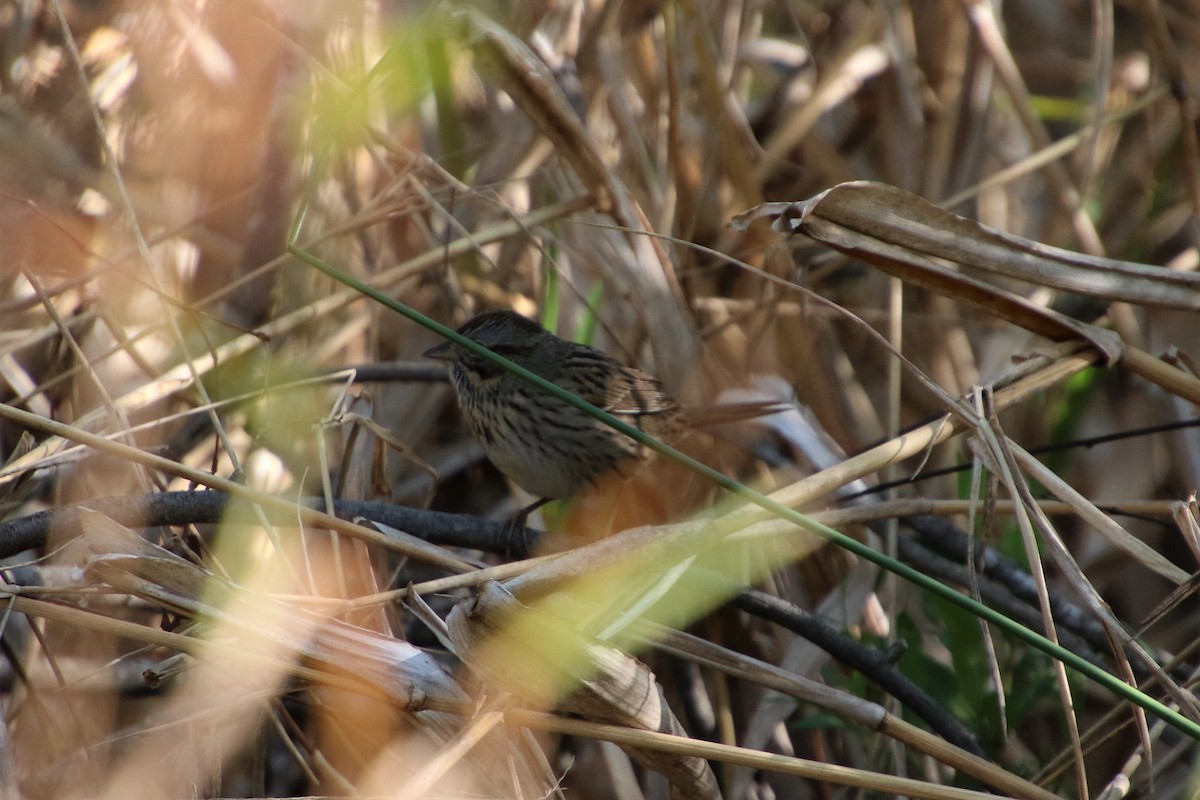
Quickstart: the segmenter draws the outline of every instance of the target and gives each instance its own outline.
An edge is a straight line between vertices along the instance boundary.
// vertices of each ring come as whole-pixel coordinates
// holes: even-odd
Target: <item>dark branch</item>
[[[128,527],[150,527],[216,523],[222,521],[230,503],[229,495],[213,491],[179,491],[140,496],[99,498],[72,506],[59,508],[0,523],[0,558],[6,558],[26,550],[45,546],[49,532],[53,529],[58,536],[78,536],[81,532],[79,508],[91,508]],[[334,500],[334,512],[337,517],[348,520],[360,517],[399,529],[435,544],[499,553],[515,559],[527,557],[545,536],[542,532],[467,515],[415,509],[377,501]],[[295,517],[282,512],[263,509],[267,519],[280,525],[295,525]],[[304,498],[300,501],[307,507],[324,510],[324,501],[319,498]]]
[[[951,744],[981,757],[987,757],[973,734],[955,717],[928,694],[901,673],[888,653],[865,646],[818,617],[781,598],[754,590],[744,590],[731,601],[732,605],[746,612],[778,624],[814,643],[845,665],[855,670],[893,696],[923,720],[936,732]]]

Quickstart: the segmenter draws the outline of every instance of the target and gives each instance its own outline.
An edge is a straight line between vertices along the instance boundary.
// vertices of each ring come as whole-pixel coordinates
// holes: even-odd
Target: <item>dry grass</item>
[[[680,796],[823,798],[857,786],[861,796],[971,797],[973,787],[1024,797],[1081,796],[1193,797],[1200,707],[1189,690],[1198,633],[1188,579],[1200,558],[1200,445],[1195,428],[1200,338],[1200,149],[1197,145],[1200,10],[1195,1],[1085,3],[989,2],[556,2],[471,10],[438,4],[44,0],[0,7],[0,366],[5,617],[0,797],[456,796],[622,798]],[[1038,630],[1053,598],[1058,640],[1178,710],[1167,725],[1006,632],[759,509],[738,507],[704,480],[666,462],[547,512],[551,535],[533,555],[496,542],[519,502],[458,421],[448,386],[417,359],[438,335],[309,266],[314,257],[452,328],[480,310],[512,307],[655,373],[687,404],[717,403],[732,390],[793,398],[804,410],[689,453]],[[1022,563],[1010,577],[953,564],[918,514],[967,530]],[[473,515],[478,524],[434,515],[391,518],[389,530],[295,506],[300,496],[335,497]],[[171,493],[200,486],[238,499],[218,508]],[[39,528],[35,511],[100,508]],[[344,369],[376,362],[389,369],[356,383]],[[895,480],[899,485],[850,504],[847,493]],[[1024,240],[999,238],[916,197]],[[1105,644],[1135,633],[1139,648]]]

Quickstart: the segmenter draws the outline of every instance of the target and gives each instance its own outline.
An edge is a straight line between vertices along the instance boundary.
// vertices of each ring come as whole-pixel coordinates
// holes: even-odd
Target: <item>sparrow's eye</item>
[[[464,354],[463,361],[463,365],[469,370],[482,378],[487,378],[496,376],[504,371],[503,367],[499,366],[483,356],[472,352]]]

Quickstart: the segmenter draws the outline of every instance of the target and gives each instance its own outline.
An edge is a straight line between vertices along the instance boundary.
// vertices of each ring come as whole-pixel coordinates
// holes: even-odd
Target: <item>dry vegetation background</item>
[[[730,474],[812,512],[837,508],[837,487],[901,480],[831,525],[969,593],[964,563],[895,518],[922,512],[967,530],[1012,557],[1015,571],[975,581],[1002,614],[1041,630],[1040,600],[1053,594],[1065,645],[1200,721],[1190,686],[1200,632],[1187,581],[1200,559],[1194,491],[1200,481],[1198,351],[1200,3],[1180,0],[974,0],[687,0],[553,0],[464,7],[417,2],[222,0],[20,0],[0,5],[0,469],[4,727],[0,729],[0,797],[384,796],[389,797],[967,797],[986,786],[1010,796],[1196,797],[1198,742],[1033,649],[931,594],[778,523],[714,541],[705,525],[639,530],[713,507],[720,494],[659,464],[627,484],[549,510],[550,549],[583,554],[534,565],[501,522],[523,502],[485,461],[457,417],[449,387],[419,356],[438,336],[288,253],[288,243],[453,328],[481,310],[511,307],[657,374],[685,403],[712,404],[733,391],[797,401],[824,430],[824,460],[793,413],[698,451]],[[799,201],[854,179],[883,182],[1030,241],[1162,268],[1104,283],[1078,266],[1047,262],[1032,282],[970,260],[923,284],[870,243],[891,242],[892,201],[846,205],[865,224],[835,242],[819,218],[797,236],[731,219],[764,201]],[[389,517],[402,535],[295,509],[295,498],[324,495],[471,515]],[[939,424],[949,398],[1024,373],[1023,391],[996,395],[998,414]],[[522,605],[506,619],[466,613],[485,576],[502,578]],[[580,674],[624,683],[609,700],[647,699],[653,720],[635,720],[575,686]],[[1117,332],[1113,363],[1072,339],[1054,312]],[[832,658],[799,609],[815,613],[871,662]],[[652,669],[678,722],[654,711],[649,672],[599,641],[613,632]],[[1005,480],[982,480],[978,515],[967,516],[974,453]],[[1034,535],[1046,546],[1045,589],[1023,572]],[[1111,646],[1104,618],[1138,636],[1148,658]],[[1029,299],[1020,312],[1008,294],[969,303],[969,278]],[[736,590],[745,583],[790,605],[773,617]],[[692,737],[679,756],[655,755],[671,731]],[[934,709],[917,712],[887,675],[915,689]],[[1014,450],[1086,441],[1041,453],[1046,474]],[[970,239],[928,208],[912,207],[955,240]],[[248,500],[222,517],[214,491]],[[946,265],[943,240],[923,254],[927,266]],[[695,638],[646,627],[643,616],[671,623]],[[913,425],[929,439],[892,440]],[[348,366],[381,365],[351,382]],[[1169,273],[1180,282],[1139,295]]]

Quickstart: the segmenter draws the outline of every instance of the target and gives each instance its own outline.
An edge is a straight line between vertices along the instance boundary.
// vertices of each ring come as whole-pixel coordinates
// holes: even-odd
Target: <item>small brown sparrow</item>
[[[647,455],[645,446],[545,392],[472,351],[447,341],[425,352],[425,356],[450,363],[449,375],[465,418],[486,455],[500,471],[532,495],[546,500],[571,496],[585,486]],[[599,350],[559,338],[536,323],[510,310],[483,313],[466,322],[458,332],[650,435],[670,443],[688,429],[724,424],[781,411],[788,406],[772,402],[751,402],[692,409],[681,407],[651,374],[626,366]]]

